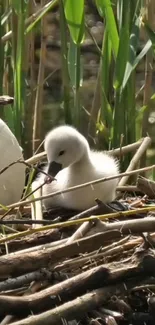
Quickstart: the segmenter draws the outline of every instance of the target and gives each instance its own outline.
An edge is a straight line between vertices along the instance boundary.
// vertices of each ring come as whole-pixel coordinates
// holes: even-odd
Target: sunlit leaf
[[[79,44],[83,41],[84,37],[84,0],[72,1],[74,0],[64,0],[64,9],[67,22],[70,32],[73,42],[77,43],[75,44]]]
[[[136,56],[134,60],[129,62],[130,61],[128,61],[126,69],[124,76],[123,84],[123,88],[125,88],[127,82],[132,72],[137,66],[139,63],[147,53],[151,47],[152,46],[152,42],[149,40],[148,40],[144,47],[137,57]]]
[[[76,44],[71,40],[69,45],[68,56],[68,67],[71,83],[72,87],[76,88],[77,87],[82,86],[82,67],[80,57],[80,52],[79,52]],[[77,64],[77,59],[79,62],[79,64]],[[79,57],[76,56],[78,55]]]
[[[122,84],[123,79],[127,61],[129,49],[129,20],[130,16],[129,15],[129,1],[124,8],[123,6],[123,14],[122,12],[123,17],[122,21],[122,25],[120,29],[120,37],[118,53],[116,61],[115,72],[114,88],[119,88]]]
[[[110,0],[96,0],[96,4],[99,12],[101,16],[106,18],[106,22],[110,39],[111,39],[112,47],[115,58],[117,57],[119,42],[119,38],[116,23],[112,7],[111,2]]]

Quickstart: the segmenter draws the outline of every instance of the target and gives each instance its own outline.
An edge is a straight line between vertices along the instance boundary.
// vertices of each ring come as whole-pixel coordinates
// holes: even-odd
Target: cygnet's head
[[[83,157],[88,155],[89,147],[87,140],[85,139],[83,135],[79,133],[76,129],[70,126],[64,125],[65,126],[60,126],[56,128],[49,132],[45,138],[44,147],[47,154],[48,163],[49,163],[48,173],[52,176],[54,177],[60,170],[69,166],[79,161]]]

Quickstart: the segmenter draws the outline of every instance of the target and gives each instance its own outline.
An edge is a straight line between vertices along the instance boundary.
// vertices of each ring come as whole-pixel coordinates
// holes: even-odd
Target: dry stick
[[[82,224],[75,232],[67,241],[67,243],[70,243],[85,236],[97,223],[97,227],[99,222],[100,223],[99,219],[98,221],[97,219],[96,222],[93,222],[87,221]],[[101,210],[103,205],[103,209],[105,206],[105,211],[102,212],[108,214],[109,213],[113,212],[113,209],[105,205],[104,207],[104,203],[99,204],[101,205],[95,206],[84,211],[79,214],[75,215],[68,220],[78,220],[78,219],[90,216],[93,214],[101,214],[102,211]],[[95,225],[93,224],[95,223]]]
[[[154,200],[155,196],[155,182],[146,178],[145,178],[141,176],[140,175],[137,179],[137,186],[139,190],[143,192],[147,195],[150,197],[148,198],[153,198]]]
[[[95,250],[99,249],[103,244],[104,246],[106,241],[117,239],[116,238],[120,239],[122,237],[122,233],[116,229],[115,231],[105,232],[104,234],[100,234],[84,238],[69,244],[62,245],[57,247],[40,250],[36,252],[24,253],[26,254],[18,253],[17,254],[11,253],[7,255],[0,256],[0,278],[5,279],[11,276],[16,276],[35,271],[46,266],[47,267],[65,259],[66,258],[73,257],[80,253],[90,252],[92,249]]]
[[[111,295],[110,289],[111,287],[110,283],[118,283],[120,293],[120,282],[126,291],[126,287],[121,281],[125,279],[128,281],[134,286],[134,283],[127,279],[131,277],[136,277],[135,281],[137,281],[137,277],[140,275],[144,275],[145,270],[139,266],[137,261],[134,266],[129,265],[125,268],[121,268],[117,270],[111,271],[103,266],[96,267],[73,277],[39,292],[25,297],[20,297],[0,296],[0,313],[11,312],[14,314],[19,314],[22,310],[26,313],[44,311],[42,310],[52,309],[55,305],[59,305],[62,303],[75,298],[80,295],[84,294],[88,289],[91,290],[99,288],[106,285],[104,289],[105,291],[103,296],[105,300],[107,299],[106,294],[106,290]],[[116,289],[116,284],[112,286],[115,291]]]
[[[116,190],[118,191],[125,192],[140,192],[140,190],[137,186],[131,185],[127,185],[125,186],[117,186]]]
[[[155,164],[150,166],[138,169],[128,172],[121,173],[113,176],[101,178],[94,181],[89,182],[82,184],[76,186],[70,187],[62,191],[58,191],[50,194],[26,201],[18,202],[7,206],[8,210],[10,208],[20,207],[19,206],[27,205],[30,203],[35,202],[40,200],[44,200],[46,198],[52,197],[66,193],[76,190],[86,187],[90,186],[103,182],[118,178],[120,178],[123,176],[128,176],[136,174],[142,172],[151,170],[155,168]],[[0,212],[5,210],[1,209],[0,208]]]
[[[121,152],[122,154],[126,154],[127,153],[135,150],[138,149],[144,139],[145,138],[143,138],[138,141],[132,144],[130,144],[121,148]],[[27,163],[32,164],[36,163],[42,159],[44,159],[46,156],[47,155],[45,151],[40,153],[39,153],[31,157],[26,160]],[[109,150],[108,153],[109,154],[110,154],[117,157],[120,155],[120,148],[116,148],[116,149]]]
[[[53,230],[51,230],[40,232],[42,233],[39,232],[35,234],[24,237],[20,240],[16,240],[16,238],[10,242],[8,244],[9,251],[10,253],[13,252],[15,253],[17,251],[32,249],[32,245],[34,247],[34,251],[38,244],[40,248],[41,245],[43,250],[44,248],[44,246],[49,244],[49,247],[60,245],[61,242],[58,243],[58,241],[60,241],[61,236],[61,232],[57,229]],[[5,245],[2,243],[0,244],[1,254],[6,253]],[[3,238],[3,236],[1,233],[1,238]]]
[[[127,185],[129,186],[119,186],[115,189],[118,191],[127,192],[143,192],[141,193],[146,192],[144,191],[140,188],[136,187],[138,186],[133,186]],[[22,207],[22,212],[26,212],[29,213],[30,211],[30,206],[24,206],[26,207]],[[14,208],[13,207],[10,213],[9,209],[7,215],[13,214],[11,212],[14,211],[14,212],[18,211],[19,208],[17,207]],[[3,215],[4,217],[4,210],[0,210],[0,215]],[[35,220],[33,221],[32,219],[32,224],[33,222],[36,223],[39,221]],[[42,220],[41,223],[44,223],[44,220]],[[26,224],[26,219],[25,222]],[[23,223],[22,221],[21,223]],[[29,224],[29,221],[28,222]]]
[[[23,197],[20,201],[21,202],[22,202],[26,199],[30,197],[32,195],[38,190],[43,187],[46,183],[46,180],[36,188],[34,188],[36,189],[32,191]],[[13,212],[14,208],[8,208],[10,209],[6,211],[3,215],[1,220],[3,224],[3,218],[5,217],[12,212]],[[35,223],[37,224],[39,222],[32,222],[32,224]]]
[[[0,325],[6,325],[10,324],[11,323],[9,322],[14,320],[14,316],[12,315],[6,315],[4,319],[1,321]]]
[[[151,138],[149,137],[145,137],[143,141],[135,154],[130,163],[126,171],[127,172],[132,171],[136,166],[138,162],[151,143]],[[122,177],[121,180],[120,180],[118,185],[121,186],[125,185],[129,177],[129,176],[125,175],[127,176]]]
[[[57,247],[62,245],[66,243],[68,238],[64,238],[66,239],[55,240],[54,242],[50,243],[43,244],[38,246],[34,246],[29,248],[24,249],[13,252],[15,254],[23,254],[32,252],[42,250],[49,248],[53,248],[57,246]]]
[[[40,281],[51,280],[52,278],[52,272],[46,271],[48,270],[41,270],[37,271],[26,274],[23,275],[18,277],[12,278],[10,278],[2,282],[0,282],[0,291],[2,295],[2,291],[14,290],[15,289],[25,286],[29,284],[33,281]]]
[[[54,285],[49,287],[45,289],[40,292],[36,293],[23,297],[14,297],[4,296],[0,295],[0,314],[6,312],[18,314],[23,310],[26,313],[44,311],[52,308],[56,305],[60,305],[62,303],[75,298],[78,295],[85,293],[87,289],[91,290],[96,289],[104,285],[105,281],[109,278],[109,273],[104,266],[99,266],[87,271],[79,274]]]
[[[25,165],[30,168],[31,168],[31,165],[25,162],[24,160],[18,159],[18,160],[11,163],[7,166],[3,168],[0,170],[0,174],[4,173],[8,168],[15,164],[20,163]],[[47,179],[45,179],[45,181],[29,193],[23,197],[20,201],[21,202],[33,195],[36,191],[43,187],[47,182]],[[55,178],[45,172],[46,171],[40,170],[42,174],[43,173],[47,177],[50,182],[53,182],[51,181],[55,180]],[[3,215],[2,218],[6,217],[9,214],[15,209],[13,208],[8,209]],[[34,168],[38,170],[40,169],[36,167],[35,167]],[[34,223],[36,223],[35,221]]]
[[[23,309],[25,313],[29,313],[29,311],[36,312],[46,310],[69,300],[74,299],[78,295],[85,293],[88,289],[91,290],[99,288],[102,286],[109,284],[114,281],[117,283],[123,280],[132,276],[137,276],[140,274],[144,274],[145,271],[142,267],[138,268],[139,261],[134,264],[131,268],[131,264],[122,268],[117,269],[119,270],[110,271],[109,266],[108,268],[103,265],[96,267],[74,276],[68,279],[63,280],[63,282],[56,284],[45,289],[40,292],[29,295],[28,296],[20,297],[1,296],[0,297],[0,314],[7,312],[15,314],[19,314]]]
[[[121,250],[123,247],[125,250],[129,250],[133,247],[134,247],[143,242],[143,239],[138,237],[139,241],[138,243],[136,238],[136,240],[131,240],[129,241],[130,236],[128,236],[124,238],[120,240],[102,248],[101,253],[100,253],[97,251],[88,253],[81,257],[82,256],[69,260],[63,261],[61,265],[60,263],[57,265],[53,267],[54,271],[60,271],[68,268],[71,269],[75,266],[78,267],[82,267],[84,263],[88,262],[92,263],[92,261],[104,256],[104,254],[107,255],[114,251],[112,250],[118,249],[119,246]]]
[[[35,316],[31,316],[22,320],[12,323],[9,324],[12,325],[43,325],[41,324],[48,325],[61,325],[66,323],[67,324],[69,320],[78,319],[82,318],[85,314],[86,313],[93,310],[97,308],[104,303],[105,291],[104,289],[98,289],[96,290],[91,292],[77,298],[58,307]]]
[[[45,226],[43,227],[35,228],[21,232],[14,234],[9,235],[4,237],[0,239],[0,244],[4,243],[11,240],[15,239],[32,234],[38,232],[52,229],[64,227],[75,226],[76,224],[80,224],[87,221],[92,221],[108,219],[113,218],[117,218],[126,216],[126,217],[134,215],[138,213],[145,213],[153,211],[155,211],[155,206],[150,206],[148,207],[135,209],[127,211],[120,211],[118,212],[101,215],[93,216],[75,220],[70,220],[65,222],[61,222],[50,225]],[[151,228],[150,232],[152,230]]]
[[[32,316],[28,318],[15,322],[9,325],[43,325],[41,324],[48,325],[61,325],[66,322],[74,319],[78,320],[82,318],[86,313],[95,309],[107,302],[112,296],[117,296],[118,292],[122,295],[126,295],[137,283],[138,285],[142,282],[141,278],[139,281],[138,276],[140,274],[144,274],[144,272],[137,267],[131,267],[127,269],[127,272],[134,276],[137,275],[135,279],[125,281],[125,286],[122,280],[121,284],[117,279],[118,284],[113,285],[109,285],[106,287],[94,290],[66,303],[60,306],[35,316]],[[124,277],[122,274],[122,278],[125,278],[126,273],[124,270]],[[117,274],[116,278],[118,278]],[[115,278],[115,274],[114,277]]]
[[[74,241],[79,239],[85,236],[86,233],[91,229],[93,225],[92,223],[87,221],[88,222],[84,222],[75,232],[67,241],[67,244],[74,242]]]
[[[68,240],[68,238],[64,238],[66,239],[57,240],[57,239],[53,242],[52,243],[48,243],[37,246],[32,247],[20,250],[14,252],[14,254],[20,254],[29,253],[33,251],[44,250],[42,249],[52,248],[57,246],[61,246],[61,245],[66,243]],[[81,232],[82,232],[83,235],[83,228]],[[90,224],[89,221],[88,223]],[[105,228],[104,230],[106,230]],[[103,226],[103,223],[102,224]],[[84,230],[85,232],[85,229]],[[74,239],[75,241],[75,238]],[[77,241],[77,238],[76,239]]]
[[[35,252],[25,253],[25,254],[16,252],[17,254],[12,253],[6,256],[0,256],[0,278],[6,278],[14,275],[18,276],[19,275],[37,270],[42,267],[54,264],[67,258],[73,257],[80,253],[82,254],[93,250],[97,250],[107,242],[111,240],[121,239],[123,235],[129,235],[131,234],[136,235],[145,232],[151,232],[155,230],[155,218],[150,217],[140,220],[131,220],[106,224],[105,223],[104,233],[101,233],[84,238],[69,244],[67,244],[52,248],[49,248]]]
[[[0,170],[0,176],[3,173],[9,168],[14,165],[19,163],[20,164],[24,164],[26,167],[31,168],[32,168],[31,164],[30,164],[26,161],[22,160],[24,159],[19,158],[18,160],[14,161]],[[33,165],[33,169],[34,169],[39,172],[40,172],[51,179],[52,180],[56,180],[55,178],[47,173],[43,170],[38,167],[34,166]]]
[[[7,95],[2,95],[4,96],[0,96],[0,106],[3,105],[3,106],[6,105],[10,104],[14,102],[14,98]]]

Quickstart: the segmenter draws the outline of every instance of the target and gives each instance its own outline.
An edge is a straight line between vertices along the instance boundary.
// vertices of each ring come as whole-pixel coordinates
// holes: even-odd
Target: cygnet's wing
[[[116,174],[118,174],[119,170],[118,161],[111,156],[106,153],[103,152],[91,151],[90,156],[91,154],[91,161],[95,169],[98,173],[105,174],[105,176],[112,176]]]

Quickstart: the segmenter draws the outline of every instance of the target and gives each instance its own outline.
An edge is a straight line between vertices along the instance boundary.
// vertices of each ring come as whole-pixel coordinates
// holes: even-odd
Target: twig
[[[30,225],[35,224],[41,224],[41,223],[45,225],[51,224],[55,223],[51,220],[44,219],[42,220],[38,220],[24,219],[20,220],[22,219],[8,220],[4,220],[3,218],[1,219],[0,220],[0,225],[6,225],[11,224],[9,225],[13,224],[11,225],[22,224],[26,224]]]
[[[140,175],[137,179],[137,185],[138,189],[144,193],[150,197],[148,198],[153,198],[154,200],[155,196],[155,182],[151,180],[145,178],[141,176]]]
[[[57,191],[53,193],[47,195],[32,199],[28,201],[24,201],[15,203],[8,206],[7,207],[8,209],[17,207],[27,205],[30,203],[35,202],[40,200],[44,200],[46,198],[52,197],[66,193],[76,190],[86,187],[103,182],[118,178],[120,178],[123,176],[128,176],[143,172],[143,171],[147,171],[151,170],[155,168],[155,164],[150,166],[138,169],[128,172],[121,173],[113,176],[107,177],[106,177],[93,181],[82,184],[76,186],[70,187],[62,191]],[[0,214],[2,210],[3,212],[3,209],[0,209]]]
[[[2,96],[0,96],[0,105],[6,105],[10,104],[14,102],[14,98],[6,95]]]
[[[126,171],[127,172],[132,171],[136,166],[138,162],[151,143],[151,138],[149,137],[145,137],[143,141],[135,154],[130,163]],[[119,183],[118,185],[121,186],[125,185],[129,177],[129,175],[127,175],[123,177],[122,178]]]
[[[122,154],[125,154],[129,152],[134,151],[137,149],[138,149],[142,142],[144,138],[140,139],[140,140],[136,142],[123,147],[121,149]],[[46,152],[45,151],[40,153],[39,153],[27,159],[26,162],[30,164],[34,164],[41,160],[42,158],[43,160],[46,156]],[[108,153],[109,154],[113,155],[114,156],[119,157],[120,153],[120,148],[116,148],[116,149],[109,150]]]
[[[155,227],[155,218],[151,217],[148,218],[131,220],[112,223],[105,223],[105,228],[103,233],[96,234],[79,240],[72,243],[45,249],[34,252],[34,251],[23,254],[23,253],[10,254],[6,256],[0,256],[0,278],[5,279],[15,274],[20,275],[37,270],[47,265],[49,266],[59,262],[66,258],[70,258],[76,255],[81,254],[88,253],[92,251],[92,246],[94,251],[104,246],[107,242],[116,240],[117,239],[121,239],[123,235],[135,235],[146,232],[151,232]],[[33,229],[34,233],[37,230]],[[5,242],[6,240],[9,238],[5,238]]]
[[[11,290],[18,288],[19,288],[22,286],[24,286],[32,282],[32,281],[47,280],[52,279],[52,273],[44,269],[41,269],[41,270],[29,273],[18,277],[12,278],[7,279],[7,280],[0,282],[0,292],[4,291]]]
[[[0,170],[0,176],[3,173],[9,168],[14,165],[20,163],[18,164],[23,164],[27,167],[29,168],[34,168],[37,172],[41,172],[42,173],[46,176],[50,178],[52,179],[50,180],[55,180],[55,178],[47,173],[45,171],[38,167],[34,166],[32,167],[32,165],[26,161],[21,158],[21,160],[19,157],[19,159],[11,163]]]
[[[141,267],[141,270],[138,266],[129,267],[125,270],[121,269],[119,276],[111,273],[111,282],[115,284],[109,285],[105,287],[94,290],[70,301],[63,304],[53,309],[51,309],[38,315],[32,316],[18,321],[9,325],[39,325],[43,324],[48,325],[62,325],[62,321],[68,322],[70,320],[74,320],[74,319],[78,320],[83,317],[87,313],[107,303],[107,302],[112,296],[116,296],[118,292],[123,296],[127,294],[132,289],[135,284],[140,285],[142,281],[140,276],[144,274],[144,271]],[[131,282],[129,279],[129,274],[132,278],[137,277]],[[125,281],[125,286],[123,280],[127,275],[128,281]]]
[[[72,242],[81,238],[84,237],[87,232],[92,228],[93,224],[93,223],[86,221],[88,222],[84,222],[75,232],[67,241],[67,244],[72,243]]]
[[[4,319],[1,321],[0,325],[6,325],[10,324],[10,321],[12,321],[16,318],[12,315],[6,315]]]
[[[59,239],[59,241],[56,237],[55,240],[53,242],[47,243],[37,246],[35,246],[28,248],[20,250],[14,252],[14,254],[20,254],[18,253],[23,254],[28,253],[41,250],[49,248],[61,246],[61,245],[66,243],[68,238],[63,239]]]
[[[61,264],[59,263],[58,265],[54,266],[54,270],[56,271],[60,271],[69,268],[73,268],[74,266],[79,267],[80,267],[85,263],[89,262],[91,263],[92,261],[104,256],[104,254],[105,254],[111,250],[115,249],[117,247],[121,247],[125,245],[125,244],[129,244],[128,245],[127,247],[124,247],[128,250],[132,248],[130,247],[134,247],[141,243],[142,243],[143,239],[141,238],[139,238],[139,242],[137,242],[137,238],[134,242],[134,240],[128,241],[130,237],[131,236],[128,236],[124,238],[107,246],[102,248],[100,254],[100,250],[94,252],[94,251],[81,257],[81,256],[73,259],[71,260],[63,261],[63,263]]]
[[[138,213],[145,213],[153,211],[155,211],[155,205],[153,206],[146,207],[144,208],[140,208],[132,210],[115,212],[116,213],[109,213],[109,214],[93,216],[75,220],[71,220],[64,222],[57,223],[55,224],[49,225],[42,227],[35,228],[21,232],[14,234],[9,235],[0,239],[0,244],[15,239],[32,234],[38,232],[52,229],[59,228],[67,227],[77,225],[75,224],[80,224],[84,222],[91,221],[102,220],[114,218],[123,217],[128,217],[134,215]],[[151,218],[152,222],[155,222],[155,218]]]
[[[118,191],[127,192],[141,192],[143,193],[142,189],[141,189],[136,186],[132,186],[128,185],[129,186],[119,186],[115,189]],[[14,213],[19,210],[18,206],[9,210],[8,211],[7,215],[13,214],[12,213],[13,210],[14,212]],[[22,212],[29,213],[30,213],[30,206],[26,206],[24,207],[23,205],[22,210]],[[4,215],[4,210],[1,210],[0,208],[0,215]]]

